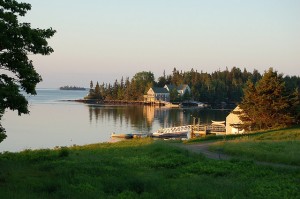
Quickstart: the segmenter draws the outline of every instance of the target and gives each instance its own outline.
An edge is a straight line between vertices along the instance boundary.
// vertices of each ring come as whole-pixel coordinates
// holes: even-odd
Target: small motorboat
[[[111,136],[113,138],[120,138],[129,139],[134,138],[134,135],[132,134],[118,134],[112,133]]]
[[[177,132],[173,133],[163,133],[159,134],[155,133],[152,133],[151,137],[156,138],[186,138],[188,133],[189,132]]]

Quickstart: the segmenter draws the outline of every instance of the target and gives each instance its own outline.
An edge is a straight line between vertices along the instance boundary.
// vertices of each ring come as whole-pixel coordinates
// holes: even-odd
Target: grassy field
[[[221,148],[224,153],[239,157],[255,160],[262,161],[270,162],[287,164],[300,166],[300,127],[291,127],[293,128],[282,129],[262,132],[251,135],[246,135],[238,137],[236,139],[228,141],[222,141],[211,147],[213,151]]]
[[[18,153],[4,153],[0,155],[0,198],[109,198],[128,198],[132,199],[139,198],[162,198],[166,199],[185,198],[299,198],[300,188],[300,171],[293,169],[279,169],[257,165],[250,161],[241,161],[237,160],[223,161],[209,160],[200,155],[194,154],[182,149],[171,146],[161,141],[153,141],[149,139],[143,139],[113,143],[107,143],[52,150],[45,149],[32,151],[28,150]]]

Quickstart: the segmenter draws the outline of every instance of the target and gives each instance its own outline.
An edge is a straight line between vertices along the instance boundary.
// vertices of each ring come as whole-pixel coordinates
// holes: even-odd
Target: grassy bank
[[[242,136],[237,138],[230,141],[224,141],[212,146],[213,151],[221,148],[224,153],[239,157],[255,160],[293,165],[297,165],[300,166],[300,128],[298,127],[289,128],[269,131],[262,132],[247,136]]]
[[[5,153],[0,155],[0,192],[1,198],[118,198],[173,198],[291,198],[298,198],[300,190],[299,184],[300,174],[298,170],[282,170],[259,166],[247,161],[217,161],[207,159],[200,155],[192,154],[185,150],[170,146],[162,142],[154,142],[149,139],[142,139],[109,144],[99,144],[53,150],[24,151],[19,153]]]

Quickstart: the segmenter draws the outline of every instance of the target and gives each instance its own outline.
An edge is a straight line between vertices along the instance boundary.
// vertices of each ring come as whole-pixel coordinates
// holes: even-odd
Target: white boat
[[[165,106],[171,108],[175,108],[179,107],[179,104],[175,104],[168,102],[170,103],[165,103]]]
[[[179,138],[186,137],[187,137],[188,133],[187,130],[186,132],[182,132],[166,133],[155,133],[157,132],[152,133],[152,137],[163,138],[176,138],[181,137]]]

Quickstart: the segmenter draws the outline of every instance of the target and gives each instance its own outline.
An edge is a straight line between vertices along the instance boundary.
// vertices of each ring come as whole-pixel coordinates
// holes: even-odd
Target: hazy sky
[[[223,70],[235,66],[252,72],[254,68],[262,72],[271,67],[287,75],[300,75],[300,1],[296,0],[84,0],[53,0],[49,1],[33,0],[22,0],[32,5],[32,9],[22,21],[30,22],[34,28],[46,28],[51,27],[57,31],[56,35],[48,41],[55,51],[51,56],[31,56],[37,70],[45,80],[37,86],[54,88],[65,85],[72,85],[89,87],[90,80],[102,82],[111,82],[122,77],[132,77],[136,72],[145,71],[152,71],[156,78],[162,75],[164,70],[170,75],[175,66],[178,70],[187,71],[193,68],[198,71],[211,72],[219,69]]]

